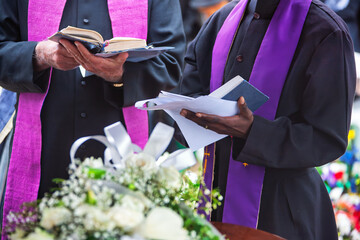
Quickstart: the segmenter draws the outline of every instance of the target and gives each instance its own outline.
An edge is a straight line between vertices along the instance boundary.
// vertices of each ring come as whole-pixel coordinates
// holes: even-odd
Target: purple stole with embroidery
[[[6,215],[11,211],[16,211],[23,202],[34,201],[37,197],[40,181],[41,145],[42,147],[40,112],[47,93],[21,93],[19,99],[13,144],[12,152],[9,167],[5,196],[3,222],[3,228],[5,225]],[[114,36],[147,38],[147,32],[148,0],[108,0],[108,7]],[[66,0],[58,0],[54,1],[42,0],[30,0],[28,7],[28,41],[40,41],[44,40],[58,30]],[[148,136],[148,119],[147,112],[139,110],[134,107],[127,107],[122,109],[127,130],[133,142],[143,148],[147,142]],[[5,239],[3,230],[2,239]],[[48,86],[50,86],[50,77]]]
[[[249,81],[256,87],[263,92],[269,97],[270,100],[253,113],[270,120],[274,120],[282,89],[294,54],[300,37],[300,35],[312,0],[280,0],[279,4],[272,18],[266,33],[263,39],[253,67]],[[245,166],[242,162],[234,161],[230,155],[229,166],[222,221],[228,223],[240,225],[255,228],[257,227],[263,181],[265,170],[263,166],[250,165]],[[210,91],[213,91],[222,85],[225,66],[227,59],[237,27],[242,18],[247,6],[248,0],[241,0],[234,8],[226,19],[219,32],[216,39],[213,50],[212,67],[210,85]],[[204,164],[205,182],[208,188],[212,189],[215,153],[214,144],[205,148]]]

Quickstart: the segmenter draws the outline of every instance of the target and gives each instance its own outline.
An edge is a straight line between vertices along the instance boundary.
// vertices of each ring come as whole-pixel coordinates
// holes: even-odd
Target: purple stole
[[[288,71],[300,37],[300,35],[312,0],[281,0],[272,18],[257,55],[249,81],[260,90],[269,96],[269,100],[254,113],[267,119],[274,120],[282,90]],[[261,166],[243,164],[242,162],[234,161],[230,155],[228,174],[223,214],[223,222],[256,228],[257,226],[265,167]],[[226,19],[219,32],[216,39],[213,50],[212,67],[210,85],[210,91],[213,91],[222,85],[224,71],[227,59],[237,27],[243,16],[245,10],[247,6],[248,0],[241,0],[234,8]],[[214,144],[205,148],[204,163],[205,182],[208,188],[212,189],[215,153]]]
[[[40,181],[41,148],[42,144],[41,133],[41,125],[40,112],[47,93],[21,93],[19,98],[12,152],[9,167],[5,197],[3,221],[3,228],[5,225],[6,215],[11,211],[16,211],[22,203],[36,200]],[[147,0],[108,0],[108,7],[114,36],[133,37],[147,39],[147,27],[148,5]],[[58,0],[54,1],[44,0],[30,0],[28,8],[28,41],[42,41],[58,30],[66,0]],[[123,108],[123,113],[128,132],[133,142],[143,148],[147,142],[148,136],[148,119],[147,112],[139,110],[134,107]],[[4,232],[1,239],[5,239]],[[50,86],[51,76],[48,85]]]

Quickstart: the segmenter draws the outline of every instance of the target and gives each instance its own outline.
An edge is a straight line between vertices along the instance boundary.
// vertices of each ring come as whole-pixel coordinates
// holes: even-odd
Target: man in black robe
[[[238,102],[243,111],[237,116],[224,118],[205,114],[196,115],[187,110],[182,110],[182,115],[207,128],[234,137],[228,137],[216,143],[214,176],[213,187],[219,187],[222,195],[226,195],[226,190],[230,152],[234,160],[265,167],[258,224],[258,229],[270,232],[288,239],[337,239],[337,230],[331,203],[326,189],[321,178],[314,167],[333,161],[344,153],[346,149],[356,79],[353,46],[349,33],[343,20],[318,0],[312,0],[280,97],[275,117],[272,121],[256,115],[246,108],[243,97]],[[223,81],[226,82],[238,75],[248,80],[250,76],[260,45],[280,0],[250,0],[233,41],[225,67]],[[204,25],[195,39],[190,45],[185,59],[186,63],[184,76],[179,89],[180,94],[195,96],[209,94],[211,72],[212,52],[217,34],[229,13],[239,1],[233,1],[214,14]],[[212,221],[222,221],[223,206],[212,213]]]
[[[70,162],[69,153],[72,143],[80,137],[92,135],[104,135],[103,128],[115,122],[120,121],[124,124],[124,119],[121,108],[133,105],[139,100],[157,96],[160,90],[165,89],[169,90],[176,86],[180,79],[185,49],[185,41],[179,3],[175,1],[161,0],[148,0],[148,24],[147,41],[148,45],[161,46],[172,46],[176,48],[151,59],[138,63],[125,62],[123,70],[120,63],[118,69],[122,70],[121,78],[115,79],[110,78],[114,72],[99,72],[92,76],[83,78],[78,68],[79,63],[65,50],[66,58],[53,65],[51,85],[41,111],[42,137],[40,197],[54,186],[52,178],[67,178],[67,168]],[[26,92],[41,93],[46,91],[50,69],[48,63],[41,62],[44,52],[36,51],[36,47],[40,48],[40,43],[27,41],[27,23],[28,1],[14,1],[0,0],[0,85],[9,90],[20,93]],[[103,0],[91,1],[74,0],[66,2],[61,20],[59,30],[69,25],[98,31],[106,40],[113,37],[107,1]],[[87,142],[78,151],[77,156],[81,158],[88,156],[103,156],[104,146],[95,142]],[[122,88],[112,84],[120,80],[123,84]],[[43,49],[49,46],[49,42],[42,42]],[[121,58],[125,61],[126,54]]]

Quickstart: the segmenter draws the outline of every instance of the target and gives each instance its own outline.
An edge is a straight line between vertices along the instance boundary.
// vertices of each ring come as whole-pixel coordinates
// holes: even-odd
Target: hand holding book
[[[79,64],[68,52],[63,46],[50,40],[45,40],[47,41],[42,41],[37,44],[35,48],[35,51],[33,59],[34,66],[34,70],[38,72],[42,71],[48,68],[52,67],[59,70],[66,71],[71,70],[79,66]]]
[[[92,54],[80,43],[76,41],[73,44],[68,41],[64,39],[60,39],[59,41],[66,49],[76,61],[88,71],[93,73],[100,77],[109,82],[117,83],[121,82],[123,73],[123,65],[128,57],[128,53],[124,52],[110,58],[101,58],[97,57]]]
[[[68,50],[72,50],[71,59],[69,60],[75,59],[80,65],[80,70],[83,77],[86,77],[95,74],[110,82],[117,82],[121,81],[123,70],[122,66],[125,61],[132,62],[139,62],[147,60],[157,56],[173,48],[174,47],[155,47],[146,45],[146,40],[142,39],[125,37],[116,37],[105,41],[101,35],[96,31],[69,26],[57,32],[48,38],[49,40],[60,43]],[[71,70],[69,69],[59,68],[53,65],[49,65],[61,70]],[[95,59],[94,56],[103,58],[108,60]],[[76,42],[81,43],[76,46],[74,45]],[[84,47],[81,51],[80,45]],[[114,64],[117,67],[113,68]],[[125,51],[128,54],[124,54]],[[44,65],[42,67],[43,70]]]
[[[49,39],[57,42],[61,39],[66,39],[72,42],[78,41],[82,43],[90,52],[94,54],[99,53],[110,53],[116,51],[122,51],[130,49],[146,48],[146,40],[144,39],[125,37],[116,37],[105,41],[101,35],[101,34],[95,31],[87,29],[79,28],[68,26],[49,37]]]
[[[226,100],[237,101],[238,113],[232,116],[221,116],[199,112],[195,113],[186,109],[181,109],[183,110],[179,113],[184,117],[207,129],[211,130],[219,134],[227,135],[242,138],[246,138],[251,127],[254,118],[252,110],[254,111],[267,101],[268,97],[261,92],[248,82],[239,76],[236,76],[209,95],[210,96]]]
[[[192,150],[196,150],[219,140],[229,135],[241,137],[246,137],[252,122],[252,111],[254,111],[267,101],[268,97],[257,89],[247,81],[238,76],[229,81],[209,95],[195,98],[164,92],[162,91],[157,98],[140,101],[135,104],[137,108],[145,110],[163,110],[171,116],[177,123],[189,146]],[[153,105],[143,106],[147,103],[153,103]],[[187,109],[188,111],[182,112],[183,109]],[[180,114],[185,114],[185,118]],[[244,97],[239,99],[242,95]]]
[[[247,107],[244,97],[240,97],[237,102],[239,110],[239,114],[232,116],[224,117],[216,115],[203,113],[195,113],[189,110],[183,109],[181,110],[180,115],[192,121],[205,128],[213,131],[219,134],[229,135],[230,136],[242,138],[246,138],[248,134],[254,119],[252,111]]]
[[[104,40],[102,36],[97,32],[92,30],[79,28],[69,26],[52,35],[47,39],[57,42],[61,39],[66,39],[71,42],[77,41],[83,44],[87,50],[91,53],[104,58],[111,57],[120,53],[124,52],[128,52],[129,54],[127,61],[138,62],[146,60],[154,57],[168,50],[173,49],[173,47],[159,47],[147,46],[146,40],[137,38],[125,37],[115,37],[109,40]]]

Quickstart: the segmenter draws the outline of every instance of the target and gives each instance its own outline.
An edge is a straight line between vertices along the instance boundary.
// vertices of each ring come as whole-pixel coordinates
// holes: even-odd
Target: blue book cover
[[[249,82],[245,80],[239,76],[237,76],[232,79],[209,95],[227,100],[236,101],[242,96],[245,98],[245,101],[249,109],[254,112],[270,98],[255,87]]]

